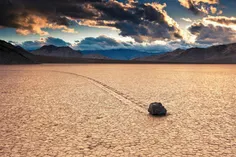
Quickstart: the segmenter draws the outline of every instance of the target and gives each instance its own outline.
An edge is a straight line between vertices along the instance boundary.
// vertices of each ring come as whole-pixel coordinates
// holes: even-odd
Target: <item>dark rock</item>
[[[165,116],[167,112],[167,111],[164,106],[160,103],[154,102],[155,103],[151,103],[149,106],[148,111],[151,115],[161,116]]]

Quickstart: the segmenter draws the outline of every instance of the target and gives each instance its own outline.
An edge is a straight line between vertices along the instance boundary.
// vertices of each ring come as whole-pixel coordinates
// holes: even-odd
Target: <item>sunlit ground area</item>
[[[69,65],[39,65],[17,66],[0,66],[0,157],[35,156],[43,157],[48,156],[57,156],[61,157],[70,156],[139,156],[143,157],[172,156],[235,156],[236,150],[236,65],[117,65],[91,65],[84,64],[82,65],[73,64]],[[148,114],[147,109],[149,104],[156,101],[162,102],[169,114],[165,117],[153,117]]]

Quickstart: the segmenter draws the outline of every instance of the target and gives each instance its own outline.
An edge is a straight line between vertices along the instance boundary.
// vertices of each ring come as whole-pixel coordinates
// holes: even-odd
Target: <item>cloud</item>
[[[97,4],[93,6],[102,14],[97,19],[91,20],[92,19],[86,20],[82,20],[78,23],[81,25],[86,25],[100,27],[108,27],[115,28],[120,30],[120,35],[125,36],[131,37],[137,42],[148,42],[163,39],[178,39],[182,38],[181,30],[180,30],[178,25],[172,18],[168,16],[167,12],[163,9],[166,7],[166,4],[152,3],[147,3],[141,4],[133,2],[125,4],[120,2],[114,1],[108,1],[106,4],[102,3]]]
[[[189,48],[193,46],[192,44],[189,44],[182,40],[168,41],[164,41],[162,40],[144,43],[139,43],[131,41],[125,41],[117,40],[107,36],[103,35],[95,38],[91,37],[86,38],[80,41],[75,41],[75,43],[73,44],[68,43],[62,40],[63,39],[49,37],[47,38],[40,38],[39,40],[31,41],[26,41],[22,43],[15,42],[13,41],[8,41],[14,45],[18,45],[22,47],[27,50],[35,50],[45,45],[54,45],[60,47],[64,46],[68,46],[76,50],[101,50],[122,49],[126,49],[143,51],[151,53],[160,53],[172,51],[178,48],[185,49]]]
[[[219,2],[219,0],[192,0],[194,4],[206,3],[209,4],[218,4]]]
[[[75,33],[76,31],[72,28],[70,28],[71,20],[67,16],[74,13],[80,9],[78,5],[86,1],[83,0],[70,0],[70,2],[63,0],[54,0],[50,1],[46,0],[35,1],[27,0],[0,0],[0,25],[6,27],[16,28],[16,32],[23,35],[34,34],[44,35],[48,35],[48,33],[42,29],[46,28],[55,29],[59,29],[64,32]],[[92,2],[92,0],[89,0],[85,2]]]
[[[15,46],[19,45],[19,42],[15,41],[9,41],[7,42]]]
[[[219,2],[220,4],[219,0],[178,0],[182,6],[186,8],[192,12],[196,15],[200,15],[217,14],[222,14],[222,10],[218,10],[218,8],[214,6],[219,5]]]
[[[25,0],[1,0],[0,5],[0,26],[16,28],[16,32],[23,35],[33,34],[46,35],[50,34],[43,28],[59,29],[65,32],[75,32],[75,29],[70,28],[71,24],[77,22],[82,25],[97,27],[108,27],[120,30],[120,35],[132,37],[138,42],[153,41],[161,39],[167,40],[180,39],[182,38],[182,34],[176,22],[169,16],[165,10],[166,4],[160,4],[156,2],[150,3],[139,3],[133,0],[130,0],[125,3],[120,2],[116,0],[72,0],[68,1],[64,0],[50,0],[52,1],[44,0],[37,1]]]
[[[216,25],[210,24],[206,24],[203,22],[199,22],[197,23],[193,23],[188,29],[192,34],[196,36],[196,42],[202,44],[220,44],[225,43],[223,44],[231,43],[236,41],[236,30],[232,29],[232,28]]]
[[[106,36],[98,36],[100,37],[92,38],[94,37],[89,37],[84,39],[80,42],[76,41],[76,43],[73,47],[74,49],[91,50],[103,50],[112,49],[127,48],[131,48],[132,46],[132,44],[128,42],[122,42]]]
[[[183,49],[191,47],[191,45],[187,43],[182,40],[178,41],[157,41],[145,43],[129,42],[123,42],[119,40],[114,39],[106,36],[100,36],[96,38],[91,38],[93,37],[86,38],[80,42],[76,40],[76,44],[72,46],[74,49],[85,50],[101,50],[120,49],[131,49],[136,50],[149,52],[154,53],[166,52],[171,51],[178,48],[183,48]]]
[[[225,44],[232,43],[236,41],[236,19],[235,17],[217,16],[206,16],[208,17],[204,17],[203,19],[193,23],[188,29],[191,34],[195,37],[195,42],[201,44]]]
[[[234,25],[235,27],[236,23],[236,17],[232,17],[218,16],[209,16],[203,19],[209,21],[216,23],[214,24],[219,24],[223,25],[230,26]]]
[[[20,46],[27,50],[35,50],[45,45],[45,43],[41,41],[26,41],[21,44],[18,45]]]
[[[218,10],[220,11],[216,14],[219,15],[223,14],[223,11],[222,10]]]
[[[34,50],[39,48],[45,45],[53,45],[59,47],[67,46],[71,46],[71,44],[67,42],[66,42],[63,40],[58,38],[48,37],[46,38],[41,38],[40,40],[32,41],[26,41],[20,44],[17,44],[20,46],[26,49],[27,50]]]
[[[212,14],[216,14],[217,10],[217,8],[213,6],[210,6],[210,9]]]
[[[70,46],[71,44],[67,42],[66,42],[63,40],[59,38],[48,37],[42,40],[47,44],[45,45],[52,45],[60,47],[65,46]]]
[[[187,22],[191,22],[193,21],[189,18],[181,18],[183,21]]]
[[[12,25],[7,25],[8,27],[12,27],[16,28],[16,32],[19,34],[24,35],[34,34],[38,34],[42,36],[49,35],[49,33],[45,31],[43,31],[43,28],[58,29],[68,33],[76,33],[76,32],[73,28],[69,28],[68,26],[54,22],[51,22],[45,17],[37,15],[33,15],[29,14],[24,17],[23,16],[18,18]]]
[[[178,0],[182,6],[183,6],[195,14],[198,15],[202,13],[200,9],[196,7],[194,3],[192,2],[194,1],[188,0]]]

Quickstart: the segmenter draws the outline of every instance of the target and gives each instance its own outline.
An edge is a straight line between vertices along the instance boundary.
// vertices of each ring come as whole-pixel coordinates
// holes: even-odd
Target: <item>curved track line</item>
[[[101,89],[105,91],[109,94],[111,95],[122,102],[123,103],[130,106],[132,108],[142,113],[146,113],[146,111],[136,103],[132,100],[124,96],[126,95],[109,86],[97,80],[90,77],[74,73],[61,71],[55,71],[51,70],[49,71],[54,72],[68,74],[81,77],[86,79]]]
[[[146,113],[146,110],[141,107],[141,105],[140,105],[130,98],[121,92],[99,81],[90,77],[74,73],[62,71],[50,70],[35,70],[37,71],[41,71],[46,72],[44,71],[51,72],[66,74],[73,75],[75,76],[84,78],[92,83],[101,89],[114,97],[123,103],[129,106],[133,109],[141,113]],[[7,70],[10,71],[31,71],[29,70]]]

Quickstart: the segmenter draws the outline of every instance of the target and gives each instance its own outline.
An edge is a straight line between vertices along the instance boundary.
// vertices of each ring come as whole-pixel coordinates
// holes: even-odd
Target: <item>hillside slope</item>
[[[22,48],[17,46],[13,46],[13,45],[2,40],[0,40],[0,64],[32,64],[36,62],[33,59],[33,55],[26,51]]]
[[[163,54],[157,55],[152,55],[152,56],[137,58],[133,60],[139,61],[143,61],[160,62],[182,63],[236,63],[236,44],[229,44],[227,45],[222,45],[214,46],[207,48],[191,48],[186,50],[178,49],[174,51]]]

